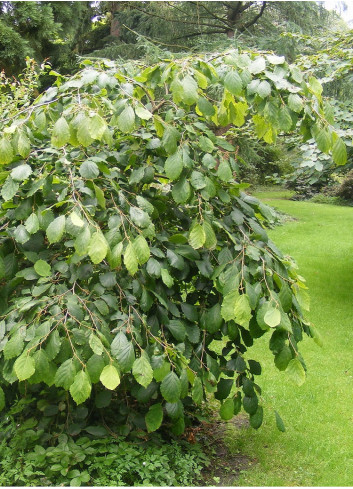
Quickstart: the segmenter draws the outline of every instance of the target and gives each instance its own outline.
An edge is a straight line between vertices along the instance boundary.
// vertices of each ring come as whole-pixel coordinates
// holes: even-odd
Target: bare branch
[[[239,29],[240,32],[243,32],[251,26],[255,24],[257,21],[263,14],[266,7],[267,3],[268,2],[264,1],[260,11],[254,18]]]
[[[221,17],[217,15],[206,7],[203,2],[191,1],[190,3],[196,6],[201,7],[210,15],[214,18],[218,20],[223,23],[226,23],[226,18],[222,17]]]

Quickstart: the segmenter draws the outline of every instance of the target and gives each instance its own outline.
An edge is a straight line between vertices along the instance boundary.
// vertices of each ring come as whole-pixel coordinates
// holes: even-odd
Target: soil
[[[223,421],[216,421],[209,423],[203,423],[195,435],[196,441],[200,443],[210,458],[210,464],[202,471],[201,478],[198,482],[200,486],[212,486],[225,487],[234,486],[241,472],[247,470],[254,465],[257,461],[241,453],[232,453],[224,442],[229,428],[229,424],[232,424],[236,429],[241,430],[249,427],[249,423],[248,418],[244,415],[240,414],[234,418],[228,423]]]

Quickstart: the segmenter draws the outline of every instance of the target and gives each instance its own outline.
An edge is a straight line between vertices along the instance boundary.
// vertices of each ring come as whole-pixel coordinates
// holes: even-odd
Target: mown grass
[[[263,404],[266,408],[267,414],[264,424],[258,431],[247,428],[240,430],[231,429],[227,442],[234,452],[242,452],[256,460],[251,469],[243,472],[240,478],[233,484],[247,486],[353,486],[353,283],[353,209],[321,204],[263,199],[269,204],[297,219],[278,227],[270,232],[271,237],[283,252],[290,254],[297,260],[301,274],[307,279],[311,297],[310,320],[319,328],[325,345],[320,349],[310,338],[301,342],[301,350],[308,366],[307,381],[302,387],[297,387],[288,380],[285,372],[277,371],[273,363],[273,358],[267,347],[268,337],[264,336],[249,352],[249,357],[254,351],[254,357],[263,357],[263,374],[259,382],[263,388]],[[276,431],[274,416],[269,413],[271,408],[277,409],[286,423],[286,433]],[[258,194],[261,199],[265,194]]]

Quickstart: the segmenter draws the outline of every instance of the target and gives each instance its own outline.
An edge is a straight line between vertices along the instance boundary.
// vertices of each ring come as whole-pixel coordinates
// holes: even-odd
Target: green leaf
[[[217,176],[224,182],[228,182],[232,180],[233,180],[233,175],[230,167],[227,161],[223,160],[220,163],[220,164],[217,171]]]
[[[284,63],[285,61],[285,56],[269,55],[267,55],[267,59],[271,64],[275,65],[279,65]]]
[[[88,246],[87,252],[91,259],[91,260],[95,265],[103,261],[106,256],[108,252],[109,247],[107,242],[104,236],[101,231],[96,231],[91,237]]]
[[[39,222],[38,218],[36,214],[32,213],[27,219],[25,222],[25,227],[28,233],[33,234],[35,234],[39,229]]]
[[[44,131],[44,130],[46,127],[46,116],[44,112],[42,111],[38,113],[35,116],[34,122],[36,127],[40,130],[38,131]]]
[[[102,356],[99,356],[95,354],[93,354],[89,359],[86,364],[87,370],[88,373],[92,383],[98,383],[100,378],[100,375],[102,371],[105,366],[105,363]]]
[[[211,225],[207,220],[202,223],[202,227],[205,233],[205,237],[206,237],[204,245],[207,249],[214,249],[217,245],[217,238],[215,233]]]
[[[78,255],[81,256],[85,255],[87,253],[88,247],[91,237],[90,231],[88,227],[85,227],[83,231],[78,235],[74,243],[74,247]]]
[[[234,413],[234,404],[233,399],[226,399],[222,404],[220,410],[220,415],[223,420],[229,420],[233,417]]]
[[[292,127],[293,123],[293,121],[291,117],[290,112],[287,107],[288,106],[282,106],[279,111],[279,124],[280,130],[285,132],[289,131]]]
[[[125,250],[123,254],[124,258],[124,263],[130,275],[134,275],[137,272],[138,268],[139,261],[135,251],[133,243],[129,242],[129,243]]]
[[[148,274],[153,277],[158,278],[161,276],[161,265],[156,259],[152,258],[151,257],[148,261],[146,269]]]
[[[297,94],[295,94],[291,93],[288,98],[288,104],[289,108],[295,112],[299,113],[302,111],[303,107],[303,101],[301,97]]]
[[[287,367],[289,363],[292,359],[292,352],[288,345],[284,345],[282,349],[276,354],[274,361],[277,368],[282,371],[286,370]]]
[[[161,268],[161,276],[162,280],[167,287],[169,288],[173,286],[174,282],[173,278],[172,278],[167,269],[163,268]]]
[[[269,327],[273,328],[279,325],[281,321],[281,314],[279,309],[270,306],[264,316],[264,321]]]
[[[117,360],[119,368],[122,372],[126,372],[130,371],[135,360],[135,354],[133,345],[131,340],[130,342],[122,331],[116,335],[111,345],[111,353]]]
[[[53,128],[52,132],[51,141],[52,146],[56,148],[60,148],[64,146],[65,144],[69,142],[70,136],[70,131],[69,126],[67,122],[64,117],[60,117],[54,125]]]
[[[259,405],[256,412],[250,416],[250,424],[254,429],[258,429],[262,424],[263,420],[263,408],[260,406]]]
[[[318,147],[318,149],[324,153],[328,153],[331,148],[332,142],[332,136],[328,129],[323,128],[319,128],[315,125],[312,130],[312,132]]]
[[[100,339],[93,333],[92,332],[89,338],[89,345],[94,353],[98,355],[100,355],[103,353],[104,349],[104,347]]]
[[[258,74],[262,72],[266,69],[266,62],[264,58],[260,56],[258,56],[252,61],[248,67],[249,72],[253,74]]]
[[[229,71],[224,80],[224,84],[227,90],[234,95],[238,95],[241,93],[243,84],[241,79],[239,75],[236,71]]]
[[[103,118],[98,114],[96,114],[90,118],[89,129],[90,136],[94,139],[101,140],[106,129],[107,129],[107,125]]]
[[[16,194],[19,189],[19,183],[13,181],[11,177],[9,175],[1,188],[1,196],[3,197],[4,201],[8,201],[12,199]]]
[[[172,191],[172,195],[174,200],[177,204],[182,204],[186,202],[187,202],[191,195],[191,188],[189,183],[184,176],[177,183],[173,185]]]
[[[54,379],[54,384],[58,387],[62,387],[66,390],[68,390],[75,380],[76,370],[73,359],[71,358],[60,365],[60,366],[56,372]]]
[[[30,238],[30,236],[27,231],[25,227],[23,225],[19,225],[14,231],[14,235],[15,239],[18,243],[23,244],[27,242]]]
[[[192,394],[192,399],[195,403],[196,404],[201,404],[201,403],[203,400],[203,388],[201,379],[198,377],[197,376],[194,380],[194,385],[193,383],[192,391],[191,396]]]
[[[251,415],[255,414],[258,408],[258,398],[255,396],[244,396],[243,401],[243,405],[244,409],[247,413]]]
[[[174,154],[177,150],[177,142],[180,138],[180,134],[178,130],[173,127],[168,125],[165,129],[163,135],[162,140],[162,144],[165,149],[169,155],[170,155]]]
[[[311,336],[317,345],[321,347],[323,346],[323,340],[321,335],[317,329],[317,328],[312,325],[310,325],[309,328]]]
[[[78,214],[74,211],[70,214],[70,218],[73,225],[78,227],[82,227],[84,226],[84,222]]]
[[[175,403],[166,403],[165,406],[166,411],[169,417],[173,419],[177,419],[183,416],[183,405],[181,401],[179,401]]]
[[[151,383],[153,379],[153,371],[147,354],[143,351],[140,357],[135,360],[132,367],[132,371],[133,375],[138,383],[144,387],[146,387]]]
[[[0,411],[2,411],[5,407],[5,395],[3,390],[0,386]]]
[[[117,119],[117,124],[119,129],[124,133],[131,133],[133,130],[135,126],[135,113],[132,107],[128,105],[125,108],[120,114]]]
[[[249,327],[249,322],[252,316],[248,296],[245,294],[241,294],[236,300],[234,308],[235,316],[235,320],[238,324],[247,328]]]
[[[196,82],[190,75],[186,75],[181,81],[181,84],[183,92],[183,99],[182,97],[183,102],[189,105],[196,103],[199,97],[197,90],[198,87]]]
[[[257,88],[257,92],[258,94],[261,98],[265,98],[269,96],[271,93],[271,86],[266,80],[262,80],[264,81],[261,81]]]
[[[22,132],[21,132],[18,139],[17,144],[17,150],[20,155],[24,158],[28,158],[30,151],[30,142],[27,136]]]
[[[147,242],[145,238],[141,235],[140,235],[134,240],[133,244],[133,248],[138,262],[141,265],[145,264],[149,259],[150,257],[150,250]]]
[[[138,117],[144,120],[148,120],[152,118],[153,116],[153,114],[143,106],[138,106],[135,108],[135,112]]]
[[[189,321],[196,322],[198,321],[199,315],[196,307],[190,304],[186,303],[181,303],[181,308],[185,316]]]
[[[336,165],[342,165],[346,164],[347,160],[347,153],[346,146],[342,139],[338,137],[334,143],[332,150],[332,156],[334,161]]]
[[[319,99],[322,93],[323,89],[323,88],[321,84],[314,76],[310,76],[309,79],[309,84],[312,91]]]
[[[154,404],[150,407],[148,412],[145,417],[146,426],[149,433],[155,431],[161,426],[163,418],[163,412],[162,405],[159,403],[155,404]]]
[[[47,343],[45,349],[47,356],[49,360],[53,360],[58,354],[60,350],[61,346],[61,339],[57,330],[56,328],[50,335]]]
[[[145,211],[150,215],[152,215],[153,214],[155,209],[151,202],[143,197],[138,195],[136,198],[137,203],[139,207]]]
[[[21,356],[18,357],[14,364],[14,370],[17,377],[20,381],[26,380],[27,379],[33,375],[35,371],[35,363],[33,357],[29,356],[28,352],[24,352]]]
[[[180,399],[181,389],[181,385],[180,380],[174,372],[170,372],[169,374],[165,376],[160,386],[160,390],[162,395],[165,400],[172,403],[176,402]]]
[[[93,179],[99,176],[99,169],[96,163],[92,161],[88,160],[86,160],[86,161],[82,163],[79,169],[79,171],[82,177],[88,179]]]
[[[114,365],[106,365],[103,369],[100,376],[100,380],[101,382],[106,388],[110,390],[114,390],[120,383],[120,378],[119,373]]]
[[[48,357],[46,353],[43,349],[41,349],[34,352],[33,359],[35,363],[35,372],[30,379],[30,383],[36,383],[44,382],[48,385],[53,385],[53,380],[55,373],[55,369],[54,371],[50,368],[49,361]]]
[[[239,298],[239,294],[237,290],[232,290],[231,292],[226,295],[223,299],[221,310],[222,318],[226,321],[234,320],[235,318],[235,305],[237,301]]]
[[[286,370],[286,371],[291,379],[296,385],[301,386],[305,381],[305,371],[298,357],[296,357],[290,361]]]
[[[212,334],[219,330],[223,324],[223,320],[221,314],[221,307],[219,303],[217,303],[210,309],[206,313],[204,316],[203,320],[206,330]]]
[[[196,171],[193,171],[190,178],[190,182],[193,187],[194,188],[198,190],[199,190],[205,187],[206,185],[205,179],[204,175],[200,172]]]
[[[7,138],[2,138],[0,141],[0,165],[5,165],[11,162],[12,161],[14,156],[12,146],[10,142]]]
[[[58,242],[62,237],[64,233],[65,229],[65,217],[66,216],[62,215],[53,220],[49,225],[46,230],[46,234],[49,242],[51,244]]]
[[[284,284],[281,289],[278,295],[282,308],[285,313],[289,311],[292,305],[292,293],[289,287],[285,284]]]
[[[108,254],[107,259],[109,264],[112,269],[116,269],[120,267],[121,265],[121,257],[123,249],[123,242],[120,242],[112,249],[110,254]]]
[[[175,320],[170,320],[168,324],[167,323],[167,327],[177,341],[180,342],[184,341],[186,335],[186,331],[184,323],[180,320],[174,319]]]
[[[196,224],[192,229],[190,232],[188,241],[192,248],[197,249],[201,248],[205,243],[206,241],[206,236],[205,231],[202,225],[198,224]]]
[[[198,99],[197,106],[200,112],[206,116],[213,116],[215,113],[215,108],[211,102],[210,102],[205,98],[203,97],[201,97]]]
[[[83,117],[80,121],[77,127],[77,139],[80,144],[85,147],[87,147],[92,144],[93,140],[93,139],[90,134],[90,118],[88,117]]]
[[[23,164],[16,167],[12,170],[10,175],[13,180],[21,182],[27,179],[32,173],[32,168],[27,164]]]
[[[170,372],[171,366],[169,362],[163,361],[163,358],[162,360],[162,364],[158,364],[157,368],[155,365],[153,372],[154,379],[158,382],[161,382],[168,373]]]
[[[35,262],[34,267],[35,270],[38,274],[39,275],[43,277],[47,277],[51,275],[51,267],[46,261],[42,260],[39,260]]]
[[[130,207],[129,211],[132,222],[137,226],[141,228],[145,228],[149,226],[151,224],[151,220],[150,217],[147,212],[146,212],[138,207]]]
[[[24,345],[24,341],[21,335],[20,335],[18,331],[17,333],[13,335],[10,339],[5,345],[3,351],[4,356],[5,360],[8,360],[15,357],[20,355],[23,349]]]
[[[82,403],[88,399],[91,393],[92,388],[90,379],[87,373],[83,369],[75,375],[74,381],[70,387],[70,393],[73,399],[76,403],[78,405]]]
[[[182,171],[183,167],[182,153],[180,151],[176,151],[176,152],[167,158],[165,162],[165,172],[167,177],[171,180],[176,180],[180,175]]]
[[[275,411],[276,425],[279,431],[284,432],[286,431],[284,423],[281,417],[277,411]]]
[[[104,191],[99,187],[94,184],[93,183],[94,189],[94,190],[97,201],[101,208],[106,209],[106,201],[104,195]]]

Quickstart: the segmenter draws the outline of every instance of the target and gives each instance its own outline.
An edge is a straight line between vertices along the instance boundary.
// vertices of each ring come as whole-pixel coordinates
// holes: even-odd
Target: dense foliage
[[[148,440],[141,439],[133,441],[128,441],[122,437],[113,436],[102,426],[87,426],[80,436],[74,438],[65,434],[52,432],[52,440],[43,439],[43,431],[48,435],[45,421],[52,417],[54,405],[43,410],[43,416],[40,422],[33,417],[28,416],[28,412],[33,414],[33,407],[28,402],[26,406],[21,401],[7,411],[7,416],[0,423],[0,486],[56,486],[63,485],[79,486],[83,485],[104,486],[124,486],[145,485],[186,486],[196,482],[203,467],[208,464],[208,459],[202,452],[199,445],[191,444],[183,440],[172,440],[167,444],[163,443],[161,436],[155,435]],[[82,407],[73,414],[76,424],[85,417],[87,409]],[[18,417],[20,413],[27,417],[21,421]]]
[[[306,321],[302,311],[309,308],[306,287],[290,258],[284,256],[269,239],[263,226],[275,218],[268,207],[241,191],[245,186],[236,182],[236,141],[228,142],[225,134],[229,124],[239,128],[249,123],[257,137],[271,144],[279,133],[293,131],[299,123],[303,136],[314,137],[321,151],[331,152],[336,163],[345,163],[345,145],[326,120],[327,110],[321,99],[322,87],[315,77],[304,79],[297,67],[272,54],[230,51],[211,56],[166,60],[153,66],[106,63],[88,66],[72,78],[58,77],[57,83],[27,107],[2,120],[2,136],[0,140],[1,186],[0,243],[0,324],[1,408],[19,394],[58,398],[58,413],[72,409],[69,393],[78,406],[92,397],[97,408],[116,404],[115,421],[124,435],[134,429],[156,431],[164,422],[176,435],[184,432],[185,416],[209,394],[221,401],[220,415],[228,420],[243,407],[255,429],[262,424],[263,411],[258,399],[261,392],[253,377],[261,374],[261,363],[244,355],[255,339],[267,333],[277,368],[284,370],[300,385],[305,381],[305,364],[297,348],[304,332],[318,340],[315,329]]]
[[[323,94],[327,108],[327,118],[346,145],[348,153],[345,167],[337,166],[330,156],[321,152],[314,139],[309,139],[302,145],[298,136],[293,136],[290,140],[286,139],[286,144],[291,153],[291,158],[294,170],[280,179],[276,174],[274,179],[270,176],[271,180],[283,183],[288,187],[294,189],[301,198],[307,198],[320,192],[333,193],[338,186],[337,181],[341,181],[346,173],[351,169],[352,161],[352,139],[353,135],[351,94],[352,80],[351,69],[353,60],[351,47],[352,31],[348,31],[343,34],[339,33],[329,34],[324,37],[299,35],[299,34],[286,33],[285,37],[298,40],[307,46],[306,52],[297,57],[297,64],[308,73],[313,74],[319,79],[323,87]]]

